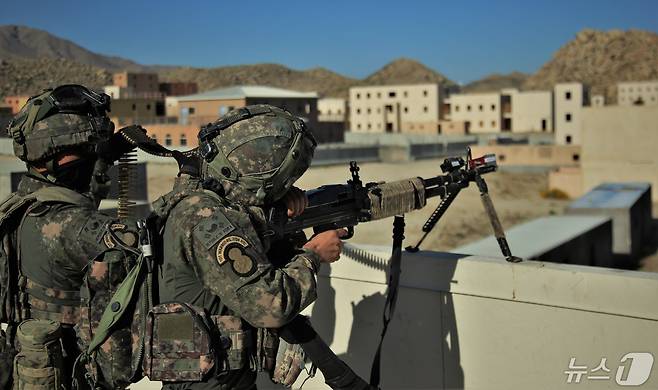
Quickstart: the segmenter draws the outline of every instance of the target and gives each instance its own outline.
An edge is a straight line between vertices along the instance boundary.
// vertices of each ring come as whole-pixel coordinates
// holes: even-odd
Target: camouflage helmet
[[[310,164],[316,144],[314,137],[301,119],[282,109],[268,105],[252,105],[231,111],[217,121],[202,128],[199,134],[199,151],[202,158],[201,175],[203,179],[219,180],[228,197],[251,205],[261,205],[273,202],[281,198],[298,178],[306,171]]]
[[[82,85],[61,85],[54,89],[45,90],[41,93],[30,98],[18,114],[13,118],[8,127],[9,136],[13,138],[14,154],[26,163],[46,162],[62,151],[84,148],[92,151],[98,141],[106,139],[113,133],[114,128],[106,113],[110,108],[110,99],[108,95],[94,92]]]

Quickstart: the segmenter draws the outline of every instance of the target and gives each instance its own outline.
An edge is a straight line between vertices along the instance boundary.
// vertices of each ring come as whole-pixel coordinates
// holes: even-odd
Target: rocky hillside
[[[267,85],[301,91],[316,91],[322,95],[337,96],[344,95],[349,87],[358,81],[322,68],[316,68],[302,71],[294,70],[279,64],[257,64],[253,65],[229,66],[213,68],[201,68],[179,67],[160,70],[159,75],[162,80],[191,81],[196,82],[201,90],[205,90],[236,85]]]
[[[428,83],[432,82],[441,83],[448,85],[454,85],[455,83],[440,73],[431,69],[419,62],[408,58],[400,58],[391,62],[362,81],[365,84],[401,84]]]
[[[505,88],[512,88],[521,89],[524,83],[530,75],[520,72],[513,72],[509,74],[492,74],[481,79],[470,83],[462,87],[462,91],[468,93],[495,92]]]
[[[78,83],[94,88],[101,88],[105,85],[111,84],[111,73],[104,69],[63,59],[42,58],[38,59],[17,59],[0,60],[0,98],[9,95],[21,94],[30,95],[38,93],[42,89],[66,83]]]
[[[549,89],[557,82],[579,81],[592,86],[592,94],[605,94],[607,101],[616,102],[616,82],[620,81],[653,80],[658,79],[658,34],[651,32],[634,30],[624,31],[614,30],[606,32],[591,30],[583,30],[571,41],[557,51],[552,58],[524,83],[524,87],[528,89]]]
[[[0,59],[38,59],[42,58],[65,59],[114,71],[123,70],[145,71],[148,67],[138,64],[133,61],[118,57],[98,54],[88,50],[68,40],[56,36],[44,31],[23,26],[9,25],[0,26]]]

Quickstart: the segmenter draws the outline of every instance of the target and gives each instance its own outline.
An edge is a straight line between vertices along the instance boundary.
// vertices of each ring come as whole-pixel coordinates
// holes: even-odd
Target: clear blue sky
[[[414,58],[459,82],[468,82],[493,72],[504,73],[516,70],[533,73],[582,28],[658,30],[658,0],[608,0],[496,1],[492,0],[454,1],[348,1],[338,0],[316,1],[170,1],[77,0],[73,1],[9,1],[0,6],[0,24],[19,24],[42,29],[71,40],[95,52],[121,56],[146,64],[188,65],[202,67],[273,62],[300,69],[322,66],[352,77],[365,77],[393,59],[402,56]]]

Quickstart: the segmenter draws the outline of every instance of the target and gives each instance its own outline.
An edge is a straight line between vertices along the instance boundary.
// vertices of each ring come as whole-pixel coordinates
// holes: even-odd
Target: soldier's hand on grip
[[[290,188],[290,189],[283,198],[283,202],[284,201],[288,209],[287,213],[288,217],[292,218],[300,215],[304,210],[308,204],[308,199],[306,196],[304,191],[294,186]]]
[[[330,263],[337,261],[340,257],[342,251],[343,245],[341,238],[348,235],[347,229],[338,229],[334,230],[329,230],[316,235],[303,246],[317,253],[323,262]]]

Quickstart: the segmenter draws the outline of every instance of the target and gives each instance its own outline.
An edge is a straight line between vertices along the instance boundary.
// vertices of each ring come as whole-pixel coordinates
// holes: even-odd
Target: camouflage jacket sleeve
[[[319,256],[309,251],[304,251],[294,257],[282,267],[275,267],[267,258],[262,244],[247,213],[225,208],[211,199],[202,200],[194,207],[187,207],[186,215],[175,216],[167,222],[186,224],[177,226],[185,233],[180,235],[184,248],[183,252],[206,288],[219,297],[226,306],[255,327],[278,328],[290,321],[316,298],[316,271],[320,264]]]
[[[79,272],[94,259],[108,250],[115,247],[117,238],[129,246],[134,245],[137,235],[135,223],[119,223],[114,219],[94,209],[74,205],[60,204],[38,206],[45,209],[37,208],[32,215],[27,216],[26,223],[31,225],[23,238],[42,245],[47,251],[50,256],[50,261],[57,263],[52,266],[73,272]],[[109,234],[110,229],[115,235]]]

